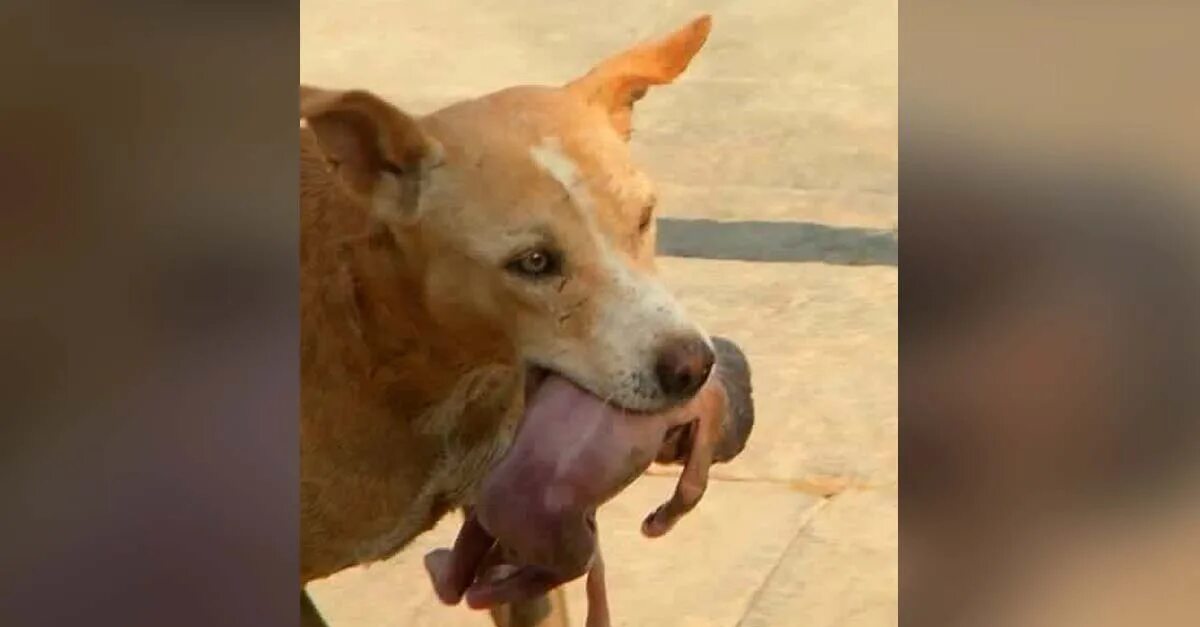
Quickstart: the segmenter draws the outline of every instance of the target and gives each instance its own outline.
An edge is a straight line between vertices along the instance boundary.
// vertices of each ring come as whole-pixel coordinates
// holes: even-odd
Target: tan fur
[[[659,409],[668,402],[646,384],[652,343],[675,333],[700,333],[653,278],[654,229],[640,230],[655,202],[649,180],[632,166],[626,142],[629,106],[649,85],[669,82],[685,68],[708,34],[707,16],[658,43],[641,44],[564,88],[518,87],[454,105],[423,118],[413,118],[367,92],[334,92],[302,86],[300,142],[302,369],[301,462],[301,583],[394,554],[453,508],[468,504],[485,469],[506,449],[521,412],[525,369],[532,362],[560,371],[597,394],[636,409]],[[562,277],[541,281],[521,279],[505,268],[512,256],[540,241],[548,233],[567,261]],[[544,145],[579,175],[570,187],[534,155]]]
[[[350,565],[387,557],[456,504],[493,454],[503,446],[519,410],[519,381],[512,368],[513,360],[486,330],[460,329],[449,332],[423,310],[416,282],[397,259],[391,236],[370,224],[370,216],[338,189],[307,131],[302,133],[302,235],[301,239],[302,383],[301,455],[302,499],[302,581],[324,576]]]

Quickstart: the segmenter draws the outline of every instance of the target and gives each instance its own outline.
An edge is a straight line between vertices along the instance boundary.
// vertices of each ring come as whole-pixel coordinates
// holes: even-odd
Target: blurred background
[[[897,296],[897,12],[894,0],[696,2],[567,2],[448,0],[436,3],[347,0],[302,0],[300,80],[321,87],[371,89],[413,114],[518,84],[563,84],[638,41],[673,31],[705,11],[713,12],[713,34],[685,73],[672,85],[653,88],[634,109],[633,159],[658,184],[660,268],[663,280],[707,331],[736,339],[747,352],[755,376],[756,426],[747,448],[735,462],[718,468],[701,504],[666,537],[651,541],[639,535],[640,520],[674,490],[676,468],[655,468],[598,513],[615,626],[670,626],[895,625],[897,604],[896,300]],[[330,625],[490,626],[488,614],[439,604],[421,564],[425,551],[451,545],[461,520],[455,514],[392,560],[346,571],[308,587]],[[569,612],[580,626],[586,614],[582,580],[568,585]]]
[[[295,3],[47,2],[11,0],[0,6],[0,359],[0,625],[246,625],[297,624],[298,392],[296,89],[298,35]]]
[[[1196,625],[1200,518],[1197,466],[1198,316],[1196,190],[1198,158],[1194,26],[1200,14],[1194,4],[1153,2],[956,3],[920,1],[904,3],[901,24],[903,232],[901,322],[901,622],[906,625],[1096,625]]]

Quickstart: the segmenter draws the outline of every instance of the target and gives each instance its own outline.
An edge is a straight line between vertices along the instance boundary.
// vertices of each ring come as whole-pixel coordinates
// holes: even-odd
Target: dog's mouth
[[[600,396],[591,390],[576,377],[549,367],[530,362],[526,365],[525,372],[524,403],[527,410],[539,388],[552,377],[564,379],[572,383],[581,390],[595,397]],[[657,411],[627,407],[622,405],[614,399],[610,397],[605,400],[605,404],[609,405],[616,411],[620,411],[632,415],[642,414],[649,415],[666,412],[674,406],[665,406]]]
[[[670,430],[690,420],[685,408],[694,403],[677,404],[658,411],[631,409],[599,396],[570,375],[539,365],[528,365],[526,375],[523,418],[512,446],[504,459],[490,473],[488,479],[498,482],[511,470],[530,473],[530,483],[520,487],[546,488],[547,508],[563,511],[583,507],[594,509],[624,489],[646,469],[662,448]]]
[[[548,368],[532,363],[526,366],[525,374],[524,401],[525,407],[529,407],[530,401],[532,397],[537,390],[554,371]]]
[[[587,573],[597,558],[596,509],[635,480],[655,458],[661,463],[691,462],[693,444],[718,460],[732,458],[743,448],[754,420],[748,368],[743,354],[732,342],[714,337],[718,366],[698,393],[680,407],[653,413],[632,412],[607,403],[557,372],[536,366],[527,371],[524,415],[513,442],[503,458],[489,470],[452,550],[443,548],[426,556],[426,565],[440,599],[452,605],[465,596],[469,606],[479,609],[530,598]],[[714,450],[692,442],[697,424],[722,424],[722,432]]]
[[[559,373],[535,365],[527,371],[525,412],[511,447],[483,480],[474,510],[479,522],[496,540],[508,559],[525,569],[533,569],[560,582],[583,575],[590,568],[596,548],[595,510],[638,478],[658,455],[668,428],[686,419],[686,405],[659,413],[632,412],[607,402]],[[468,602],[475,606],[488,606],[499,593],[486,576],[468,594]]]

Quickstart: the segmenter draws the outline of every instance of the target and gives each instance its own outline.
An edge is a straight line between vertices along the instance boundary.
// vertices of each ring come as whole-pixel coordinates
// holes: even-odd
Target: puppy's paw
[[[464,591],[457,589],[453,582],[454,578],[451,570],[453,566],[453,552],[449,549],[437,549],[425,555],[424,560],[424,566],[429,575],[436,594],[441,601],[448,605],[456,605],[462,598]]]
[[[644,535],[649,538],[657,538],[666,534],[674,525],[674,521],[667,516],[665,511],[666,505],[662,505],[644,519],[641,530]]]

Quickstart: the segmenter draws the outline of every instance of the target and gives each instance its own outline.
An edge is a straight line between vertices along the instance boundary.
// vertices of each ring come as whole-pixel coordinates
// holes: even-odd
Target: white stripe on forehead
[[[530,149],[530,154],[532,158],[543,170],[549,174],[565,188],[569,189],[578,183],[581,179],[578,167],[574,161],[563,152],[561,141],[555,137],[548,137],[543,139],[541,144]]]
[[[557,137],[548,137],[543,139],[541,144],[530,149],[531,159],[545,172],[561,185],[568,193],[572,201],[581,209],[590,210],[592,206],[592,200],[578,166],[574,160],[564,152],[561,142]]]

